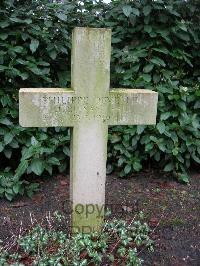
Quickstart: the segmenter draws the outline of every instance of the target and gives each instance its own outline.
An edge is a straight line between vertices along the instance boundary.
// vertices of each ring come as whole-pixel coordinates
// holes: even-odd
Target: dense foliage
[[[191,165],[200,163],[200,134],[199,125],[200,91],[199,87],[200,71],[200,31],[199,27],[200,19],[199,15],[200,5],[198,0],[178,1],[161,0],[113,1],[109,4],[98,1],[89,0],[85,1],[47,1],[42,0],[32,1],[2,0],[0,4],[0,149],[0,196],[5,196],[10,200],[19,193],[23,194],[25,190],[30,194],[38,187],[22,179],[24,173],[40,175],[46,171],[50,174],[54,171],[66,171],[69,165],[69,130],[60,128],[52,129],[26,129],[19,126],[18,119],[18,91],[20,87],[70,87],[70,63],[71,35],[72,29],[76,26],[109,27],[112,31],[111,87],[127,87],[151,89],[159,92],[157,126],[119,126],[110,128],[108,150],[108,172],[118,168],[123,176],[142,169],[142,164],[147,161],[154,162],[166,171],[172,171],[179,180],[187,182],[188,178],[186,171]]]
[[[82,266],[93,265],[117,265],[138,266],[142,265],[143,260],[141,259],[139,254],[145,249],[153,252],[153,242],[150,237],[151,230],[145,221],[141,221],[141,212],[137,218],[128,223],[123,220],[118,220],[116,219],[105,223],[103,227],[103,231],[99,233],[82,234],[80,233],[71,237],[62,231],[56,230],[53,227],[52,223],[48,226],[36,225],[23,235],[19,237],[18,241],[12,245],[12,250],[7,251],[5,247],[0,245],[0,264],[5,266],[10,265],[22,266],[27,265],[39,265],[37,266],[55,265],[59,266],[64,265]],[[52,221],[57,223],[62,221],[63,216],[58,213],[54,215],[60,220],[56,219]]]

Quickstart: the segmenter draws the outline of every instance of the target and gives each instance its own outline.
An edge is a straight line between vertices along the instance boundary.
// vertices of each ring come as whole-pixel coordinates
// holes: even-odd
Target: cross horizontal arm
[[[149,90],[133,89],[112,89],[107,96],[97,97],[91,100],[90,97],[78,96],[76,94],[73,90],[69,89],[55,88],[33,88],[29,89],[20,89],[19,97],[20,107],[19,105],[20,120],[20,124],[24,127],[72,127],[79,123],[90,119],[102,122],[108,125],[132,125],[147,124],[145,125],[155,124],[156,120],[157,107],[157,100],[158,96],[157,93]],[[105,109],[105,115],[102,115],[102,109]]]
[[[69,127],[74,125],[74,121],[78,117],[74,117],[75,113],[75,107],[74,103],[75,99],[74,91],[70,89],[54,88],[24,88],[19,90],[19,122],[21,126],[26,127],[64,127],[68,126]]]
[[[109,120],[108,124],[111,125],[150,125],[156,123],[157,105],[158,95],[156,92],[150,90],[140,89],[111,89],[109,95],[109,109],[108,113],[109,115]]]

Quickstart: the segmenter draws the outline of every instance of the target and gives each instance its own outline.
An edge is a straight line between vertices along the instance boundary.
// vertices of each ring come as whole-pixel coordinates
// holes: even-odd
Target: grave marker
[[[70,195],[73,206],[72,223],[74,230],[86,231],[99,229],[102,223],[105,200],[105,188],[106,168],[108,125],[127,125],[156,124],[157,100],[157,93],[149,90],[133,89],[113,89],[109,90],[110,80],[111,31],[107,29],[81,28],[75,28],[72,37],[72,80],[71,89],[53,88],[26,88],[20,89],[19,96],[19,117],[21,126],[26,127],[72,127],[71,142],[70,175]]]

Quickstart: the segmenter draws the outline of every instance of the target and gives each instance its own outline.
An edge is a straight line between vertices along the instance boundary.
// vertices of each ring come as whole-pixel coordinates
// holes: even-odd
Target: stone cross
[[[104,217],[105,191],[107,147],[108,131],[108,125],[148,125],[156,123],[157,103],[157,93],[149,90],[137,89],[109,89],[110,81],[111,29],[83,28],[79,27],[74,29],[72,36],[72,64],[71,89],[63,88],[21,88],[19,94],[19,118],[21,126],[26,127],[71,127],[71,141],[70,176],[70,197],[72,204],[72,224],[73,230],[82,232],[100,229]]]

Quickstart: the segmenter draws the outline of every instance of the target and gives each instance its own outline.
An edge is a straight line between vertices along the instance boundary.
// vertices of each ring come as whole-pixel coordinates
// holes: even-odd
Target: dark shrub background
[[[172,1],[164,0],[112,1],[109,5],[99,1],[65,1],[31,1],[3,0],[0,4],[0,197],[4,196],[11,201],[15,195],[27,192],[30,197],[38,185],[23,179],[29,174],[41,175],[67,171],[69,167],[69,129],[57,128],[43,129],[20,127],[18,121],[18,91],[20,87],[70,87],[71,35],[72,29],[76,26],[107,27],[112,28],[111,86],[116,87],[138,88],[151,89],[159,92],[157,126],[118,126],[110,128],[109,132],[108,155],[108,171],[119,170],[122,177],[139,170],[144,166],[151,165],[173,173],[180,181],[188,182],[188,170],[191,165],[196,166],[200,165],[200,134],[199,125],[200,91],[199,87],[200,75],[200,5],[199,1]]]

